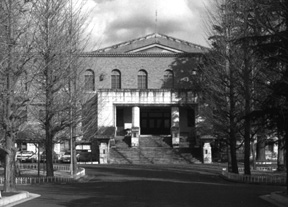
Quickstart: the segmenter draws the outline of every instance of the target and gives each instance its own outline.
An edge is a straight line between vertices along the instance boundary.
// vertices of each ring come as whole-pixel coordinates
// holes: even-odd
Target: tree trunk
[[[230,139],[232,139],[231,142],[230,150],[231,156],[231,163],[232,171],[233,173],[237,173],[237,174],[239,173],[238,168],[237,157],[236,152],[237,154],[236,145],[236,141],[235,136],[231,135],[234,136]]]
[[[12,5],[12,1],[10,0],[7,3],[7,10],[8,15],[6,25],[7,23],[6,31],[6,35],[7,51],[6,49],[7,55],[7,67],[4,74],[6,81],[6,96],[4,99],[4,110],[5,116],[4,114],[6,124],[5,129],[5,147],[7,153],[5,157],[5,168],[4,192],[12,192],[16,190],[15,175],[16,171],[15,166],[15,153],[16,151],[14,147],[15,141],[15,119],[11,118],[12,110],[12,105],[14,102],[14,88],[13,83],[14,75],[12,71],[13,45],[12,40],[13,42],[13,36]]]
[[[230,145],[231,144],[227,143],[227,156],[228,168],[228,172],[234,172],[232,171],[232,167],[231,154]]]
[[[244,129],[244,171],[245,175],[249,175],[251,174],[250,165],[250,151],[251,124],[250,116],[251,108],[251,96],[250,89],[251,91],[250,75],[250,71],[249,64],[250,64],[248,55],[248,45],[247,40],[244,40],[244,51],[243,49],[244,55],[244,84],[244,88],[245,108]],[[248,18],[246,1],[243,1],[244,5],[244,34],[245,38],[247,36],[248,26]]]
[[[251,148],[252,160],[252,164],[254,171],[256,168],[256,149],[255,151],[256,146],[254,145],[256,145],[254,140],[251,144]]]
[[[283,138],[279,135],[278,136],[278,150],[277,165],[277,171],[285,171],[284,153],[284,142]]]
[[[265,153],[265,138],[262,133],[261,135],[257,136],[257,145],[256,149],[257,151],[256,156],[256,160],[259,161],[264,161],[266,160]]]
[[[286,192],[288,195],[288,169],[287,171],[288,167],[288,155],[287,151],[288,147],[288,129],[286,124],[285,131],[284,139],[285,141],[285,158],[286,174]]]
[[[71,170],[71,174],[72,176],[76,174],[77,172],[77,164],[76,153],[75,138],[76,137],[73,137],[71,141],[72,142],[71,145],[71,161],[70,159],[71,163],[70,166]],[[74,135],[74,133],[72,134]]]
[[[4,172],[5,174],[4,191],[7,192],[12,192],[16,191],[15,175],[16,171],[15,164],[15,158],[16,150],[14,146],[14,137],[15,135],[11,133],[9,137],[6,137],[6,151],[8,152],[5,157],[5,168]]]
[[[229,112],[230,132],[229,134],[230,144],[231,162],[232,168],[232,172],[237,174],[239,173],[238,169],[237,158],[236,152],[237,154],[236,145],[237,147],[236,134],[235,111],[235,105],[234,88],[235,90],[234,83],[234,72],[232,66],[231,68],[229,63],[227,67],[229,71],[230,80],[229,97],[229,103],[230,107]]]
[[[54,176],[53,163],[53,145],[51,135],[52,134],[48,132],[51,130],[47,129],[46,132],[46,144],[45,148],[46,152],[46,176]]]
[[[251,174],[250,165],[250,127],[251,129],[250,125],[250,118],[246,118],[249,119],[249,120],[245,120],[245,127],[244,144],[244,172],[246,175],[250,175]]]

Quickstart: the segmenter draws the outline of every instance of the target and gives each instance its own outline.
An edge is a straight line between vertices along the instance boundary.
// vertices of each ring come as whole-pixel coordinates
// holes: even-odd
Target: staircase
[[[110,164],[184,164],[201,163],[196,157],[201,157],[201,155],[199,156],[198,150],[187,147],[185,143],[181,145],[180,143],[180,148],[172,149],[171,137],[163,136],[150,136],[141,136],[139,139],[139,148],[131,148],[129,143],[130,139],[118,136],[119,137],[115,137],[115,146],[112,148],[110,148],[109,161]]]

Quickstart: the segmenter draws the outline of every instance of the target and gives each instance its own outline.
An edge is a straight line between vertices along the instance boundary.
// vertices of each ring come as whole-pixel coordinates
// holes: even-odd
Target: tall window
[[[120,71],[115,69],[115,70],[112,71],[111,78],[111,88],[114,89],[121,89],[121,75]]]
[[[141,89],[147,89],[147,72],[144,70],[140,70],[138,73],[138,88]]]
[[[89,69],[85,71],[84,76],[84,89],[87,91],[94,91],[95,89],[95,81],[94,72],[90,69]]]
[[[164,84],[163,82],[164,88],[173,88],[174,84],[174,78],[173,71],[168,69],[169,70],[165,70],[164,77]]]

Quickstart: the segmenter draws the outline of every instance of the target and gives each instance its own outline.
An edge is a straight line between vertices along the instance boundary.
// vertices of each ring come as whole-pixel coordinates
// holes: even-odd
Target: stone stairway
[[[172,144],[171,137],[167,136],[148,136],[150,135],[144,136],[142,135],[139,139],[139,146],[143,148],[147,147],[162,148],[171,148]]]
[[[171,146],[171,137],[163,136],[141,136],[139,140],[139,148],[129,148],[129,139],[121,137],[115,137],[115,146],[110,149],[109,160],[109,164],[186,164],[199,163],[200,161],[193,156],[191,152],[194,151],[190,148],[181,148],[173,149]]]

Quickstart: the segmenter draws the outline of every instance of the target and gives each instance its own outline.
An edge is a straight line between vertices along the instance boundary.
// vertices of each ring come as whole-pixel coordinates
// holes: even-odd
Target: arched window
[[[164,88],[173,88],[174,84],[174,76],[173,71],[168,69],[169,70],[165,70],[164,77]]]
[[[115,70],[112,71],[111,78],[111,88],[114,89],[121,89],[121,75],[120,71],[115,69]]]
[[[95,89],[95,79],[94,72],[90,69],[89,69],[85,71],[84,76],[84,87],[85,91],[94,91]]]
[[[147,72],[144,70],[139,70],[138,73],[138,88],[141,89],[147,89]]]

